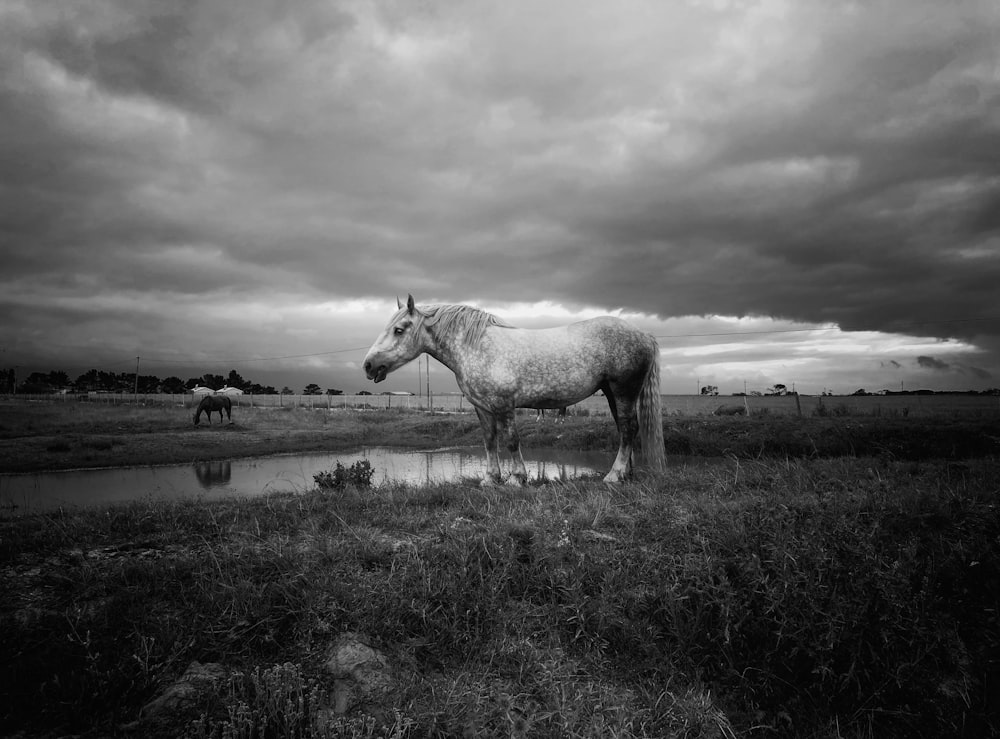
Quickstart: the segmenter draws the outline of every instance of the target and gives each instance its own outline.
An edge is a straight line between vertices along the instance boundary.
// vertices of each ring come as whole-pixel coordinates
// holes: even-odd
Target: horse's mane
[[[448,304],[442,305],[419,307],[424,323],[433,329],[439,338],[452,338],[460,333],[464,333],[463,341],[467,346],[474,347],[479,344],[486,329],[491,326],[513,328],[513,326],[497,316],[472,306]]]

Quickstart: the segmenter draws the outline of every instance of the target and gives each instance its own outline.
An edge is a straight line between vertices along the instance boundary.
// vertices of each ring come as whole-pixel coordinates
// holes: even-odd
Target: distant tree
[[[131,393],[137,391],[136,374],[134,373],[122,373],[120,376],[118,391]]]
[[[182,394],[185,390],[185,384],[179,377],[171,376],[164,379],[160,384],[160,388],[163,393],[176,394]]]
[[[855,391],[852,395],[857,396],[865,396],[869,394],[866,390],[862,388]]]
[[[318,385],[314,383],[310,383],[304,388],[303,393],[305,395],[322,395],[322,390]]]
[[[701,388],[700,394],[704,396],[716,396],[719,394],[718,387],[713,385],[708,385]]]
[[[205,386],[212,388],[214,390],[218,390],[225,386],[226,382],[222,375],[207,373],[201,377],[201,383]]]
[[[31,372],[18,388],[18,392],[34,394],[51,393],[56,391],[49,382],[49,376],[47,373],[35,372]]]
[[[287,386],[285,386],[281,389],[280,394],[293,394],[293,391]]]
[[[236,388],[247,391],[251,384],[242,377],[235,369],[231,369],[226,383],[230,387]]]
[[[98,370],[92,369],[78,376],[74,384],[78,392],[91,392],[101,389],[101,385]]]
[[[50,371],[48,375],[48,381],[51,386],[56,389],[67,388],[72,385],[71,381],[67,373],[63,371]]]
[[[137,386],[139,393],[150,394],[161,392],[161,381],[159,377],[154,375],[139,375]]]
[[[268,395],[278,394],[278,391],[272,386],[263,386],[257,383],[250,383],[248,387],[243,389],[251,394]]]
[[[766,394],[771,395],[775,395],[782,396],[787,394],[787,389],[786,385],[780,383],[776,383],[773,387],[768,390]]]
[[[328,388],[326,392],[327,395],[335,396],[339,395],[343,395],[343,391],[338,389],[330,388]]]

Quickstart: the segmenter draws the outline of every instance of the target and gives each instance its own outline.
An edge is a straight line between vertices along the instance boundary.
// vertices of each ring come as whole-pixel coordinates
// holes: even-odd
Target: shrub
[[[342,490],[348,486],[352,486],[360,488],[370,488],[374,470],[368,460],[360,460],[347,467],[338,461],[334,469],[317,473],[313,476],[317,486],[322,489]]]

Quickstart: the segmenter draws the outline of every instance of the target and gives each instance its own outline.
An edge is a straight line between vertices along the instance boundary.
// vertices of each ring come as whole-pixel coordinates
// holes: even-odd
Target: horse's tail
[[[659,361],[659,348],[655,338],[651,338],[653,349],[653,355],[639,396],[638,411],[640,427],[639,431],[643,460],[648,467],[655,471],[661,471],[665,469],[666,464],[662,422]]]

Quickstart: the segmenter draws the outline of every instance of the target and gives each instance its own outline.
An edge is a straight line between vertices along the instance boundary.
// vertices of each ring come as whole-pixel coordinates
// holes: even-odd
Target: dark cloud
[[[950,365],[949,363],[930,356],[917,356],[916,361],[920,367],[935,370],[945,370],[949,369]]]
[[[993,375],[992,373],[982,368],[969,366],[968,369],[971,374],[978,379],[983,380],[987,380],[992,379]]]
[[[437,2],[350,7],[309,2],[151,2],[10,5],[0,12],[0,241],[4,263],[0,294],[21,319],[0,337],[8,345],[80,320],[107,310],[109,325],[126,334],[109,297],[149,295],[149,304],[226,307],[267,302],[273,316],[290,300],[313,306],[413,293],[426,300],[532,303],[544,300],[573,308],[621,309],[656,316],[763,316],[776,322],[835,323],[845,330],[960,340],[964,360],[921,346],[917,369],[957,372],[983,382],[1000,367],[1000,323],[993,306],[1000,273],[998,81],[992,73],[999,19],[976,2],[892,2],[878,7],[804,2],[783,9],[763,4],[594,7],[588,14],[560,4],[456,7]],[[69,306],[61,317],[27,309],[32,305]]]

